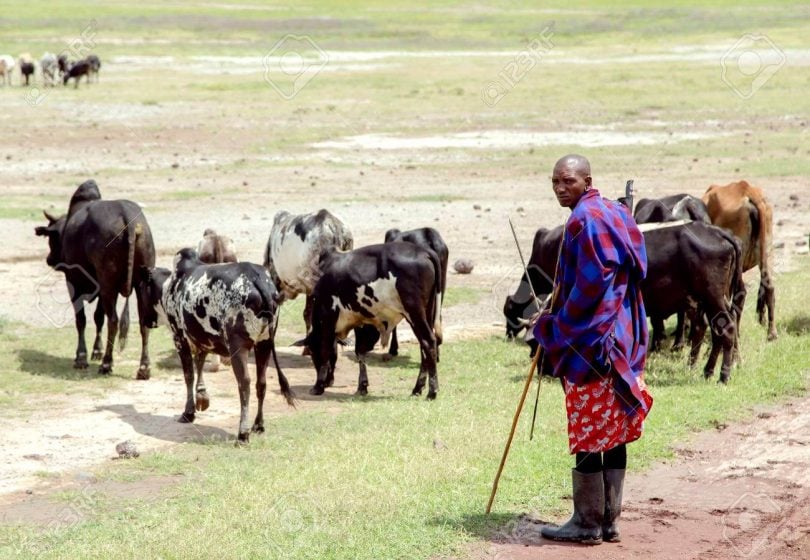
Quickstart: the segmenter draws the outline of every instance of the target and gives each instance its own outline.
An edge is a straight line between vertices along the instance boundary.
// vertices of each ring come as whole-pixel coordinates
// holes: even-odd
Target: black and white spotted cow
[[[278,290],[285,299],[294,299],[300,294],[306,294],[306,302],[304,317],[307,334],[312,330],[312,300],[311,295],[321,275],[320,259],[321,255],[333,250],[348,251],[353,248],[353,237],[347,226],[338,218],[324,208],[316,213],[300,215],[293,215],[286,211],[276,213],[265,251],[264,265],[268,270]]]
[[[390,333],[402,319],[407,320],[420,344],[421,362],[419,375],[412,393],[417,396],[422,393],[426,379],[430,379],[427,399],[435,399],[438,388],[436,365],[437,359],[437,338],[441,338],[442,329],[439,306],[441,295],[441,266],[436,253],[408,242],[393,242],[361,248],[344,254],[336,251],[323,256],[323,273],[313,292],[313,329],[302,342],[310,349],[318,380],[309,392],[317,396],[333,384],[338,341],[345,339],[354,328],[356,337],[355,348],[359,364],[358,394],[365,395],[368,391],[366,355],[379,339],[380,333]]]
[[[266,389],[266,371],[271,355],[276,367],[281,393],[290,405],[294,406],[293,393],[276,357],[274,342],[279,296],[266,269],[250,262],[204,265],[194,250],[185,248],[176,254],[174,272],[159,268],[141,269],[142,281],[139,287],[143,292],[139,301],[145,301],[142,312],[149,327],[157,327],[159,316],[164,315],[173,333],[174,341],[182,363],[187,391],[186,405],[179,422],[194,422],[196,410],[205,410],[210,405],[202,374],[207,353],[231,357],[233,370],[238,383],[241,409],[238,436],[239,442],[247,442],[251,429],[248,423],[248,413],[250,393],[250,377],[248,369],[248,352],[253,348],[256,360],[258,412],[252,427],[253,432],[264,432],[263,405]],[[196,401],[193,388],[195,366],[197,372]]]
[[[434,251],[438,256],[441,268],[441,298],[438,303],[441,320],[441,307],[444,300],[449,256],[449,251],[447,246],[437,229],[426,227],[403,232],[397,229],[389,229],[385,235],[385,242],[404,241],[413,243],[421,247]],[[388,352],[390,356],[398,356],[398,342],[397,331],[395,327],[391,334],[390,348]],[[437,362],[440,358],[438,349],[443,340],[437,339]],[[387,341],[383,340],[382,344],[385,349]]]

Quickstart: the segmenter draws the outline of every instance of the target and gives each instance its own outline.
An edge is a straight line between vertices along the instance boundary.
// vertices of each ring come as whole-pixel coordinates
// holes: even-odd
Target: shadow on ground
[[[137,411],[132,404],[123,404],[119,405],[108,405],[97,407],[96,410],[109,411],[115,413],[124,421],[129,424],[140,434],[159,439],[176,443],[189,442],[195,442],[226,441],[235,439],[235,435],[217,427],[206,426],[198,423],[182,424],[178,422],[179,414],[171,416],[161,415]]]

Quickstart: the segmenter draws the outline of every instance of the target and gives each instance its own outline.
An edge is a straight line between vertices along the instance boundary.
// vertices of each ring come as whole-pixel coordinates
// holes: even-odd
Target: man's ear
[[[589,188],[592,187],[592,178],[589,174],[585,177],[585,181],[587,185]]]
[[[48,236],[49,234],[48,228],[45,226],[39,226],[35,228],[35,235],[40,236]]]

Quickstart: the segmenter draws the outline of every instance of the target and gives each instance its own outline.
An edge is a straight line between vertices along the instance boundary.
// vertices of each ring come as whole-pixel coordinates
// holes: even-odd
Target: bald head
[[[589,160],[583,156],[576,154],[568,154],[557,161],[554,168],[556,170],[559,168],[565,167],[574,171],[585,177],[590,177],[591,173],[590,164]]]
[[[585,192],[591,187],[592,181],[589,161],[583,156],[575,154],[569,154],[559,159],[555,164],[552,177],[552,187],[560,205],[564,207],[573,208]]]

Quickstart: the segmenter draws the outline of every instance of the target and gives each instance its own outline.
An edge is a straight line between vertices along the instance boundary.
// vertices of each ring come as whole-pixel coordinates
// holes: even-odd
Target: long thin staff
[[[486,513],[490,514],[499,483],[511,446],[522,409],[542,352],[541,348],[538,346],[532,361],[514,417],[506,445],[504,449],[498,470],[493,485],[491,493],[486,509]],[[549,294],[541,304],[534,291],[533,287],[529,281],[531,292],[539,306],[539,309],[543,309],[550,299],[552,294]],[[528,272],[518,243],[518,250],[526,272],[528,282]],[[511,219],[508,220],[517,244],[517,237]]]

